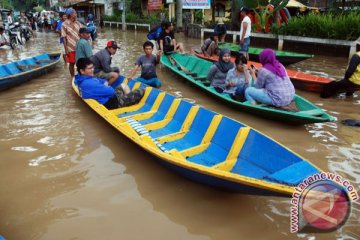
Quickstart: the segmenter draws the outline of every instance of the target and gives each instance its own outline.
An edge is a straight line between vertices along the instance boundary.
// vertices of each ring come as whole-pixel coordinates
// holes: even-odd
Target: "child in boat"
[[[219,61],[213,64],[210,69],[208,73],[207,78],[210,82],[211,86],[214,86],[215,90],[220,93],[221,93],[226,89],[226,85],[225,82],[227,74],[230,69],[234,68],[234,64],[230,60],[231,56],[230,55],[230,50],[226,48],[225,48],[220,51]]]
[[[90,35],[90,31],[87,28],[83,27],[84,28],[80,28],[79,32],[80,38],[76,45],[76,49],[75,53],[76,57],[76,62],[81,58],[90,58],[93,54],[92,49],[89,42]]]
[[[75,84],[79,87],[80,96],[84,99],[95,99],[101,104],[108,108],[109,110],[136,104],[139,102],[144,94],[145,90],[141,88],[135,90],[128,93],[126,88],[122,85],[114,89],[112,86],[108,86],[108,82],[107,80],[94,77],[94,66],[92,62],[89,58],[80,58],[76,64],[79,73],[75,77]]]
[[[135,79],[146,84],[154,87],[159,88],[161,87],[161,83],[159,79],[157,78],[156,69],[156,65],[160,62],[160,58],[162,53],[162,49],[158,51],[156,56],[152,54],[153,48],[154,48],[154,44],[150,41],[146,41],[143,45],[143,49],[145,53],[145,54],[138,57],[136,61],[135,66],[130,75],[127,79],[132,79],[139,68],[141,67],[141,76]]]
[[[244,101],[245,99],[245,90],[248,86],[250,81],[251,81],[251,77],[248,70],[246,57],[241,54],[236,57],[235,63],[235,67],[234,68],[229,70],[226,77],[225,84],[225,88],[223,92],[224,93],[230,94],[233,98],[239,101]]]
[[[204,55],[207,56],[218,55],[219,51],[218,44],[219,38],[217,33],[213,33],[213,35],[205,40],[203,45],[202,45],[201,49]]]
[[[276,107],[281,107],[289,105],[293,99],[295,94],[295,90],[293,85],[289,78],[285,69],[283,65],[276,59],[274,51],[271,49],[265,49],[259,54],[259,59],[263,66],[259,71],[256,78],[254,67],[250,69],[252,78],[255,82],[255,87],[248,87],[245,91],[245,95],[247,100],[252,104],[256,104],[256,102],[272,105]]]
[[[346,96],[351,96],[356,91],[360,89],[360,51],[353,55],[350,61],[344,77],[342,80],[338,81],[334,81],[327,84],[323,87],[323,90],[320,95],[323,98],[328,98],[338,93],[346,93]]]

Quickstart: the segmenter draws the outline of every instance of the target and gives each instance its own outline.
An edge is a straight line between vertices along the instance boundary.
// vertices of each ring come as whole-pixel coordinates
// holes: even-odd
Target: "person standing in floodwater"
[[[65,50],[65,54],[67,59],[67,61],[69,64],[69,70],[71,77],[74,77],[75,72],[74,68],[76,60],[76,55],[75,53],[76,49],[76,45],[80,38],[79,31],[82,26],[83,28],[83,25],[78,21],[77,20],[77,15],[76,11],[72,8],[68,8],[65,13],[67,16],[67,20],[62,24],[61,31],[61,35],[63,38],[63,42]]]

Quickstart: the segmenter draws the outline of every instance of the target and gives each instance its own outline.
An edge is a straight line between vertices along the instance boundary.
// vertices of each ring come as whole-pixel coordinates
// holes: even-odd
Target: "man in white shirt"
[[[10,12],[6,15],[9,15],[7,17],[7,21],[9,25],[13,24],[12,12]]]
[[[245,57],[246,55],[246,59],[249,60],[249,57],[248,52],[250,44],[251,26],[251,21],[249,17],[247,15],[249,11],[246,7],[243,7],[241,10],[241,14],[240,12],[242,19],[240,33],[240,53],[242,53]]]

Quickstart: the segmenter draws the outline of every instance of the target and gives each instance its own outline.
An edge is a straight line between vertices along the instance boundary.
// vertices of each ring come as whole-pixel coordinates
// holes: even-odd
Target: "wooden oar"
[[[169,56],[169,58],[173,65],[175,66],[177,65],[179,70],[180,70],[187,74],[187,75],[196,76],[197,76],[197,73],[192,73],[187,69],[180,64],[173,56]]]
[[[40,67],[42,66],[36,65],[32,65],[28,64],[30,65],[17,65],[17,68],[21,70],[24,70],[30,68],[31,69],[35,69]]]

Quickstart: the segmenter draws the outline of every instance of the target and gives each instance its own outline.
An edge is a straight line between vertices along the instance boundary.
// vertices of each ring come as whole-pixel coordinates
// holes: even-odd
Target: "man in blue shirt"
[[[122,86],[117,87],[109,86],[107,80],[98,78],[94,76],[94,66],[91,60],[87,58],[80,58],[76,64],[79,73],[75,77],[75,84],[78,86],[80,95],[83,99],[93,99],[97,101],[102,104],[109,109],[109,110],[136,104],[140,101],[144,94],[145,90],[141,88],[139,88],[126,94]]]
[[[61,31],[62,23],[67,19],[67,15],[63,12],[60,12],[59,14],[60,18],[57,22],[57,25],[55,31],[56,32],[58,33],[60,37],[59,38],[59,42],[62,46],[63,44],[63,37],[61,37]],[[67,64],[66,60],[65,49],[62,55],[63,55],[63,57],[65,64]]]

